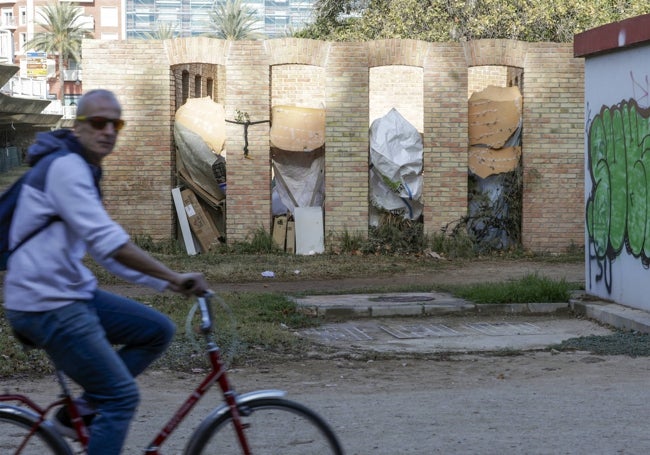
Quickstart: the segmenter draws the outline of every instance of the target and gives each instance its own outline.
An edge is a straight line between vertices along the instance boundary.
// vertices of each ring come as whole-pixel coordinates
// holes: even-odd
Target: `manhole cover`
[[[363,341],[372,340],[372,337],[360,328],[352,325],[340,325],[342,326],[337,326],[314,329],[308,329],[302,332],[305,335],[310,336],[314,336],[326,341]]]
[[[469,329],[485,335],[491,335],[495,336],[504,335],[528,335],[541,333],[541,328],[531,323],[495,323],[481,322],[479,323],[469,323],[464,325]]]
[[[380,329],[394,337],[400,339],[408,339],[434,337],[459,336],[461,333],[443,324],[406,324],[404,325],[393,324],[389,325],[379,325]]]
[[[408,295],[398,296],[394,295],[392,296],[385,295],[371,298],[370,297],[369,301],[383,302],[391,302],[412,303],[416,303],[426,301],[431,301],[436,299],[432,296],[420,296]]]

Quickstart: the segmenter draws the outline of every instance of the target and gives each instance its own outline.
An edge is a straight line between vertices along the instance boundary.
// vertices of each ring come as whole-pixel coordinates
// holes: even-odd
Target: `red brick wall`
[[[113,214],[135,234],[148,234],[159,240],[173,235],[175,223],[170,189],[175,185],[172,140],[173,111],[179,104],[179,72],[188,71],[190,86],[200,74],[202,83],[213,77],[214,99],[224,104],[227,119],[234,119],[237,110],[249,113],[251,121],[269,120],[273,104],[295,104],[310,107],[326,106],[326,170],[325,233],[331,239],[344,232],[366,234],[368,221],[368,128],[372,120],[393,105],[424,134],[424,230],[431,234],[467,214],[467,99],[469,87],[469,68],[483,66],[511,66],[505,77],[523,72],[524,119],[523,142],[524,189],[522,234],[524,247],[534,251],[561,252],[571,245],[583,245],[583,60],[573,58],[571,44],[529,43],[505,40],[484,40],[465,43],[428,43],[411,40],[382,40],[363,43],[336,43],[287,38],[263,41],[224,41],[200,37],[163,41],[84,41],[84,89],[103,86],[118,91],[129,125],[124,131],[114,156],[106,164],[106,199]],[[244,156],[243,126],[227,123],[228,218],[226,231],[229,241],[246,239],[256,228],[271,230],[269,124],[250,125],[248,158]],[[196,93],[191,85],[189,98]]]

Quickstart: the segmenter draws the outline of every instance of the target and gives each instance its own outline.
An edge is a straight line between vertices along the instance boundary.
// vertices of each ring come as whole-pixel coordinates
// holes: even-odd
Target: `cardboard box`
[[[284,251],[285,247],[286,232],[287,220],[287,216],[276,216],[274,220],[272,235],[274,243],[281,249]]]
[[[220,235],[213,221],[200,204],[198,199],[192,190],[186,189],[181,191],[181,195],[185,212],[187,216],[190,227],[198,242],[201,248],[204,252],[209,251],[213,243],[217,243]]]
[[[295,221],[288,221],[286,229],[286,246],[285,251],[291,254],[295,254]]]

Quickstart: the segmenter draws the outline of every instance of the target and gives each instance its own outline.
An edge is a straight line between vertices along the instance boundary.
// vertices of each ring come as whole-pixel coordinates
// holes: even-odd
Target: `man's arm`
[[[112,256],[116,261],[127,267],[147,275],[167,281],[169,284],[168,288],[173,291],[181,293],[187,296],[194,295],[201,295],[210,289],[202,273],[179,273],[172,270],[140,248],[132,242],[128,241],[114,252]]]

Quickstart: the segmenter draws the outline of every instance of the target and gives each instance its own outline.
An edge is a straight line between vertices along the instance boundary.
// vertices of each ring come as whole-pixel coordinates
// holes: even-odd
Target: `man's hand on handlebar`
[[[174,282],[169,282],[168,289],[172,291],[180,293],[187,297],[193,296],[201,296],[209,292],[209,286],[202,273],[192,272],[194,273],[185,273],[179,274],[179,279]]]

